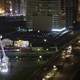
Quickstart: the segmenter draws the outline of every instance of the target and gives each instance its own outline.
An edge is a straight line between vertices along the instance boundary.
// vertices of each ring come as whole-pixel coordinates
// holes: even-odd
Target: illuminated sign
[[[17,30],[19,32],[25,32],[29,31],[30,32],[34,30],[32,29],[26,29],[22,27],[18,27]]]

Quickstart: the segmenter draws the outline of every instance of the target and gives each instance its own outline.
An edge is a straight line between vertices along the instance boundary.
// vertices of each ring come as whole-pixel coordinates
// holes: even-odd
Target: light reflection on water
[[[52,56],[51,54],[49,55],[42,56],[40,55],[36,55],[30,54],[32,55],[27,54],[27,56],[13,55],[9,54],[11,55],[7,55],[9,56],[9,60],[8,71],[9,69],[8,73],[4,74],[1,74],[0,72],[0,80],[25,80],[27,79],[25,78],[29,76],[33,74],[32,73],[36,70],[48,60],[46,59],[50,59],[48,58]],[[37,60],[40,59],[40,61]],[[17,79],[16,77],[17,75]],[[20,76],[20,79],[19,78]]]

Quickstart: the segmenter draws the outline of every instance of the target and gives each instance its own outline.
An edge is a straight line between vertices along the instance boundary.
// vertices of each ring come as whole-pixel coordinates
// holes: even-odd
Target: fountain
[[[8,71],[9,59],[6,55],[2,42],[1,38],[2,40],[2,35],[0,35],[0,44],[2,52],[3,57],[0,59],[0,72],[3,73],[7,73]]]

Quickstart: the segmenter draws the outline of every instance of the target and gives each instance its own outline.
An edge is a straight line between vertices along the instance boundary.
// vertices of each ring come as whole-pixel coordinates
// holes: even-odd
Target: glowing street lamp
[[[38,30],[38,34],[40,31],[41,30]]]
[[[48,41],[46,40],[48,39],[44,39],[44,42]]]

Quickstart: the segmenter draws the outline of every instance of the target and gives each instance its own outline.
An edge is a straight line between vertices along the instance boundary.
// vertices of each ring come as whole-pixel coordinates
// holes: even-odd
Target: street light
[[[48,39],[44,39],[44,42],[48,41],[46,40]]]
[[[40,31],[41,30],[38,30],[38,34]]]

